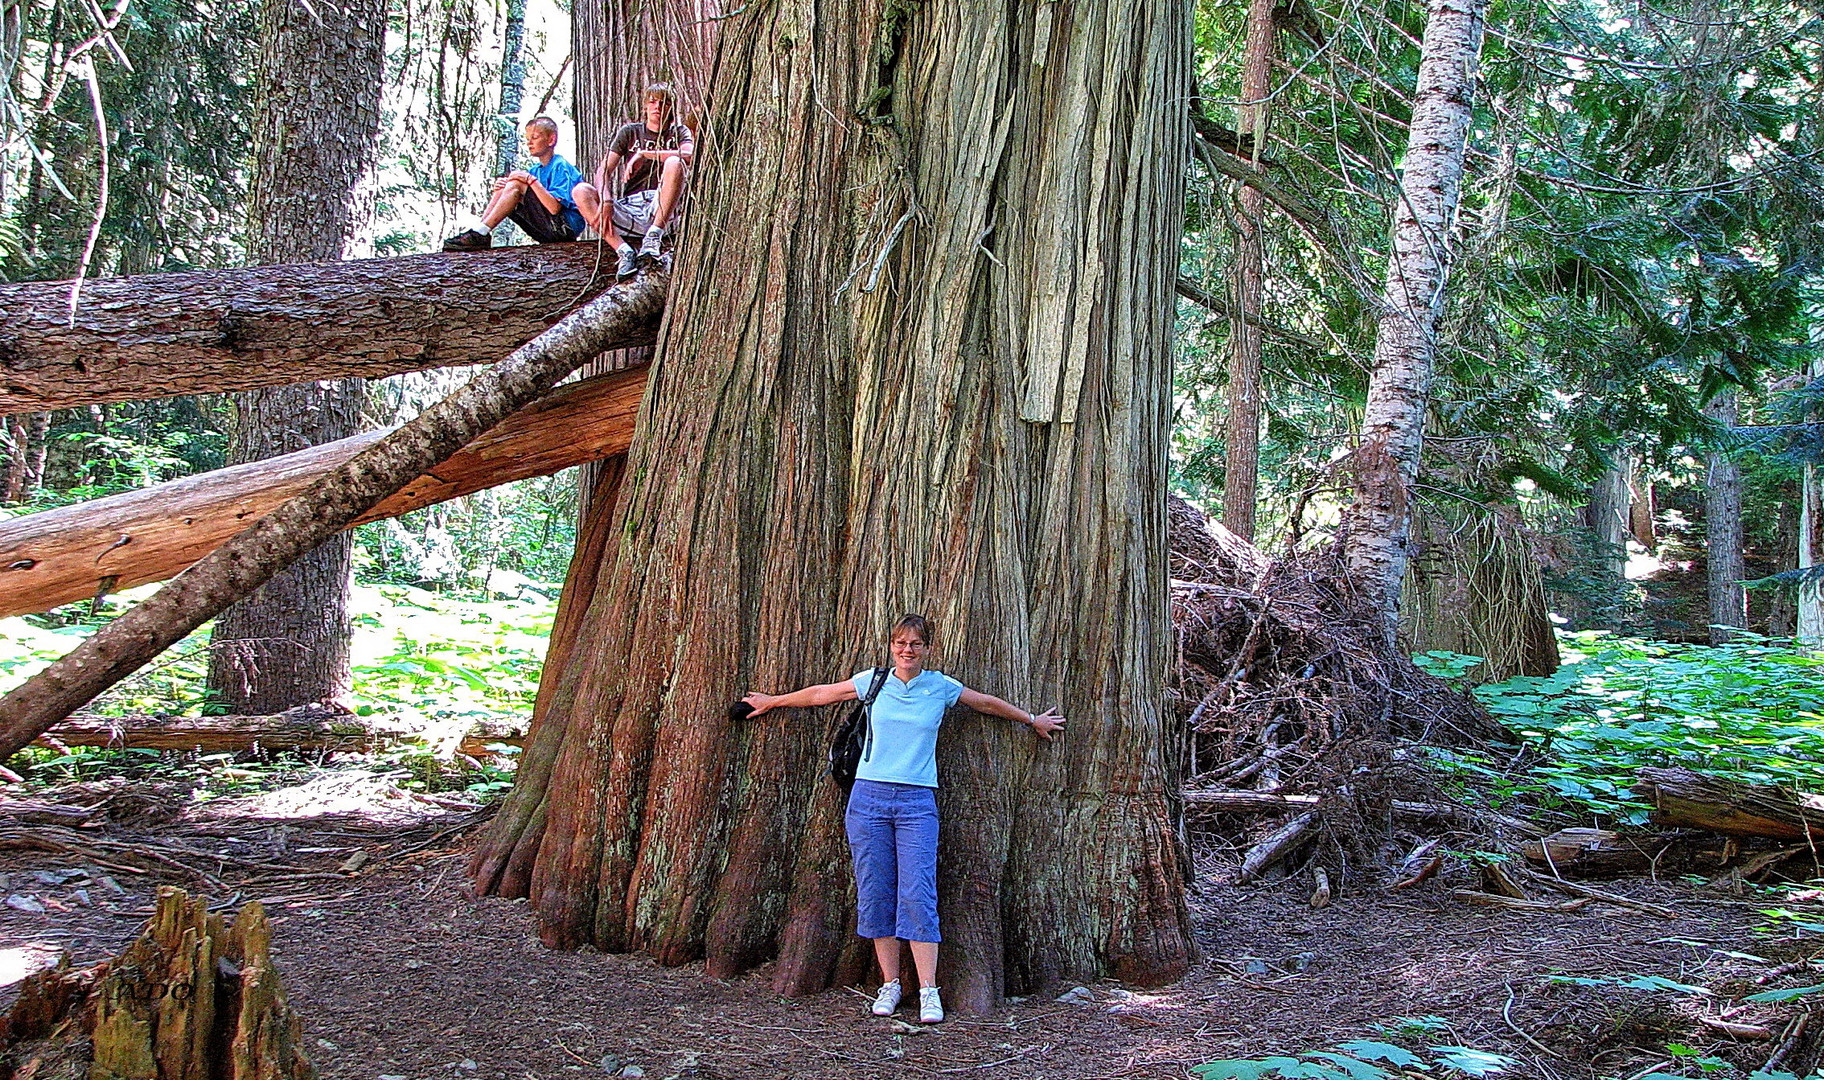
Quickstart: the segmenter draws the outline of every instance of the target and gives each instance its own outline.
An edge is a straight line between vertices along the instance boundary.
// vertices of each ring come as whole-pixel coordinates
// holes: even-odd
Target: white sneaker
[[[871,1006],[871,1014],[878,1017],[891,1016],[901,1001],[902,993],[901,983],[897,979],[885,983],[881,986]]]
[[[920,988],[920,1004],[919,1019],[921,1023],[930,1024],[944,1022],[945,1016],[938,987],[933,986]]]

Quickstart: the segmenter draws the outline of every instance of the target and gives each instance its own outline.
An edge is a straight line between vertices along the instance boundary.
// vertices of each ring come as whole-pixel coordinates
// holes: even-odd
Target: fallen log
[[[1681,768],[1641,768],[1632,791],[1654,803],[1653,820],[1661,824],[1697,828],[1737,836],[1750,836],[1814,843],[1824,840],[1824,796],[1795,792],[1779,787],[1740,783]]]
[[[517,246],[485,253],[443,254],[96,279],[85,283],[74,325],[70,324],[69,281],[0,285],[0,415],[193,393],[217,393],[331,378],[382,376],[449,365],[494,363],[615,283],[594,244]],[[653,343],[657,323],[630,327],[605,343],[608,349]]]
[[[0,519],[0,617],[36,612],[173,576],[288,499],[387,435],[371,432],[270,459],[229,467],[147,488],[13,519]],[[564,386],[507,419],[351,522],[348,527],[393,516],[502,483],[543,475],[627,451],[647,373],[635,368]]]
[[[1254,847],[1246,856],[1237,876],[1237,883],[1244,885],[1257,881],[1268,868],[1287,856],[1303,842],[1320,821],[1316,810],[1306,812],[1291,820]]]
[[[260,903],[250,901],[229,924],[178,888],[161,887],[154,915],[141,934],[118,956],[83,971],[48,970],[27,978],[10,1013],[0,1023],[0,1074],[24,1077],[221,1077],[236,1080],[306,1080],[316,1075],[304,1052],[301,1022],[288,1004],[270,955],[270,927]]]
[[[403,426],[316,481],[172,580],[155,595],[113,620],[68,653],[0,699],[0,762],[230,605],[244,597],[376,505],[516,411],[543,396],[564,377],[600,353],[616,339],[661,317],[669,275],[652,271],[603,295]]]
[[[1561,902],[1552,902],[1518,898],[1464,889],[1458,889],[1451,892],[1451,897],[1459,901],[1476,905],[1502,908],[1508,910],[1535,912],[1563,912],[1578,911],[1594,902],[1592,898],[1587,897]]]
[[[1645,834],[1622,834],[1611,830],[1578,827],[1563,829],[1521,846],[1521,854],[1530,862],[1550,867],[1556,875],[1587,877],[1612,877],[1645,873],[1680,873],[1695,870],[1712,870],[1725,864],[1732,854],[1713,836],[1693,833]]]
[[[490,744],[523,745],[525,725],[504,716],[465,721],[458,730],[419,732],[381,718],[361,717],[321,705],[305,705],[270,716],[189,716],[133,715],[118,717],[73,716],[38,737],[36,744],[49,747],[84,747],[240,753],[254,751],[357,751],[415,738],[423,738],[443,754],[460,753],[476,756],[491,754]]]
[[[1301,811],[1311,808],[1319,802],[1319,796],[1254,791],[1208,790],[1190,789],[1182,793],[1186,815],[1249,814]],[[1480,817],[1529,836],[1542,836],[1546,830],[1531,822],[1489,810],[1472,810],[1451,805],[1397,800],[1391,804],[1394,814],[1406,819],[1466,822],[1472,817]]]

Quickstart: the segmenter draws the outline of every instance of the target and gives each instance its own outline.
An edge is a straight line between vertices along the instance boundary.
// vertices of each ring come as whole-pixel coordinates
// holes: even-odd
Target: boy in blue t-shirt
[[[492,245],[492,229],[504,220],[512,219],[538,244],[578,240],[586,225],[571,192],[582,179],[580,172],[564,158],[554,152],[558,134],[556,122],[542,115],[526,124],[524,137],[528,152],[538,162],[529,170],[517,170],[495,181],[492,196],[478,225],[443,241],[444,252],[488,250]]]

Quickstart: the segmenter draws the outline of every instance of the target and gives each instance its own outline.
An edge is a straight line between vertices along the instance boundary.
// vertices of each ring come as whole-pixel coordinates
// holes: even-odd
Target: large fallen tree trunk
[[[1653,821],[1667,825],[1700,828],[1731,835],[1765,837],[1782,840],[1815,842],[1824,839],[1824,796],[1794,792],[1783,788],[1735,782],[1680,768],[1641,768],[1633,792],[1654,802]]]
[[[652,325],[663,311],[668,274],[651,272],[598,298],[425,412],[314,483],[174,579],[151,598],[112,621],[72,651],[0,699],[0,761],[7,757],[236,601],[243,598],[307,552],[475,438],[550,390],[558,381],[637,328]]]
[[[272,715],[185,716],[135,715],[116,717],[75,716],[53,727],[37,739],[38,744],[60,749],[75,746],[131,749],[215,752],[298,750],[358,751],[410,739],[422,739],[442,753],[488,754],[490,745],[522,746],[525,738],[525,724],[505,717],[463,718],[447,730],[415,730],[381,718],[360,717],[320,704],[309,704]]]
[[[386,432],[371,432],[274,458],[234,466],[144,489],[0,522],[0,617],[35,612],[173,576],[314,481],[385,437]],[[601,376],[566,386],[517,413],[352,522],[351,526],[398,515],[463,494],[627,452],[646,376],[643,368]]]
[[[69,282],[0,285],[0,415],[192,393],[217,393],[331,378],[376,377],[448,365],[492,363],[524,344],[613,283],[613,273],[604,273],[595,243],[514,247],[486,253],[432,255],[135,276],[86,282],[73,326],[69,317]],[[651,344],[657,326],[641,325],[606,343],[606,348]]]

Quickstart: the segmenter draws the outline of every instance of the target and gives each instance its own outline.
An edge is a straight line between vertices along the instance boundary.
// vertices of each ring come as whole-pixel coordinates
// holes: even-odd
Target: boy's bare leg
[[[602,224],[597,219],[603,207],[598,191],[593,185],[587,182],[578,182],[572,189],[572,200],[587,223],[597,231],[598,235],[605,235]]]
[[[526,189],[524,184],[517,181],[506,181],[496,191],[482,215],[482,223],[491,230],[505,220],[517,206]]]
[[[653,220],[653,227],[663,229],[669,225],[682,190],[685,176],[685,165],[682,159],[676,156],[665,159],[659,186],[658,203]]]

